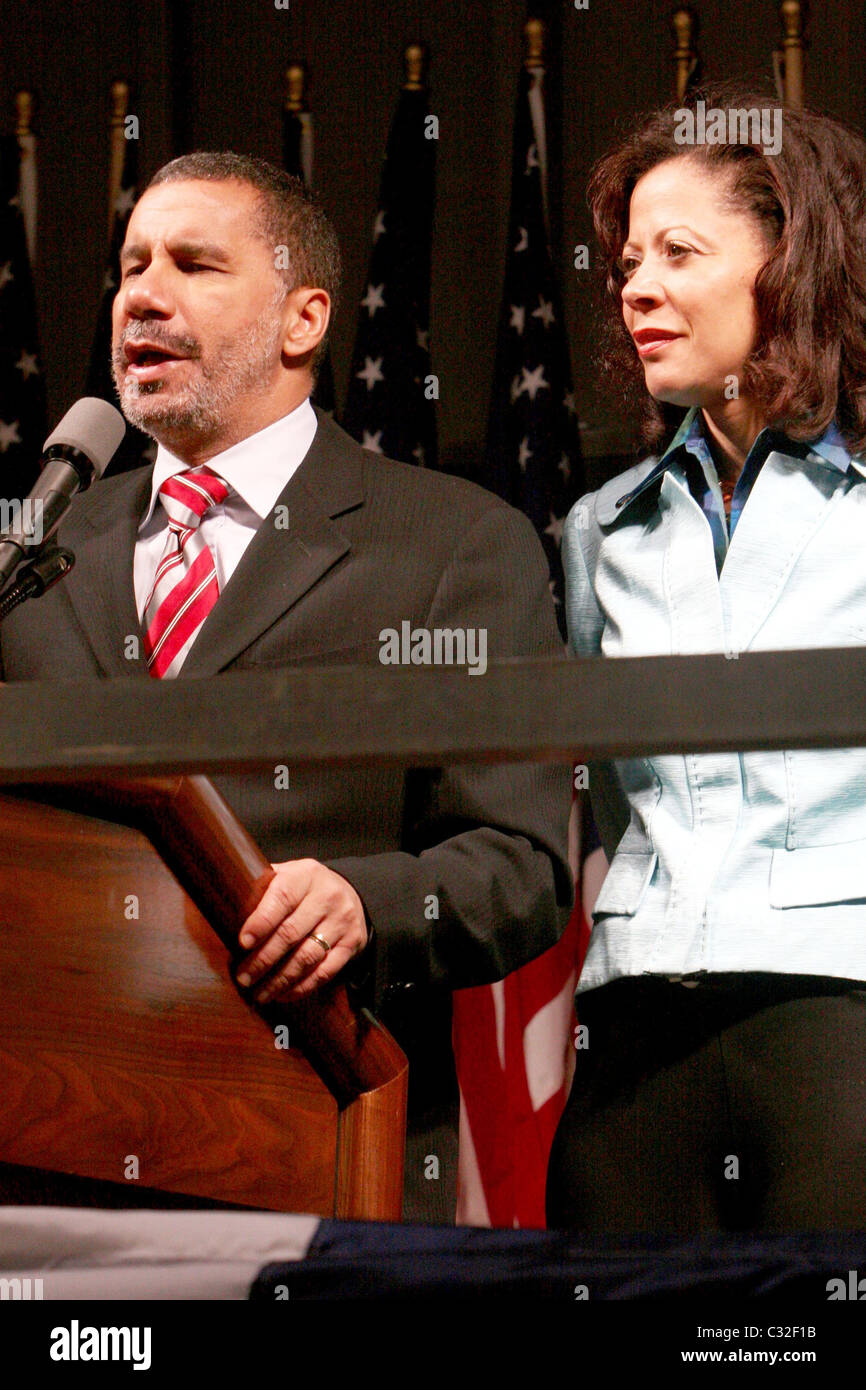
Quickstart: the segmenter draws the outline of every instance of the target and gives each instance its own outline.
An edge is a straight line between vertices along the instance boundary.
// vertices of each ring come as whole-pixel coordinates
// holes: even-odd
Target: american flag
[[[312,115],[308,110],[296,111],[283,107],[283,162],[286,172],[300,179],[309,188],[313,186],[313,136]],[[327,348],[319,366],[316,385],[312,394],[313,401],[328,414],[333,415],[335,407],[335,390],[330,348]]]
[[[546,1171],[552,1138],[567,1097],[573,1067],[574,986],[588,940],[589,916],[605,867],[587,805],[575,798],[572,809],[570,858],[576,878],[576,905],[564,935],[556,946],[498,984],[455,992],[453,1016],[454,1053],[461,1092],[458,1223],[543,1228]],[[585,490],[566,332],[547,233],[545,201],[546,157],[541,67],[521,71],[514,132],[511,202],[507,254],[488,435],[486,474],[478,480],[527,513],[536,526],[549,560],[551,591],[563,635],[565,631],[560,546],[563,522],[570,507]]]
[[[565,634],[560,551],[562,525],[571,506],[584,490],[581,454],[565,324],[548,239],[545,206],[546,163],[541,69],[521,70],[514,133],[511,203],[505,272],[487,439],[486,474],[479,480],[527,514],[536,526],[547,554],[561,629]]]
[[[545,1226],[545,1181],[551,1144],[569,1089],[576,1059],[574,989],[589,940],[591,912],[608,867],[587,801],[575,800],[571,824],[570,860],[576,876],[576,902],[567,929],[556,946],[497,984],[458,991],[454,995],[453,1045],[460,1092],[458,1191],[457,1224],[528,1228]]]
[[[138,148],[136,139],[126,139],[124,150],[124,161],[120,187],[115,197],[111,237],[85,390],[87,395],[99,397],[119,408],[119,401],[114,385],[111,369],[112,307],[121,279],[119,256],[130,217],[138,196]],[[156,453],[156,443],[147,435],[128,423],[126,434],[107,471],[112,474],[123,472],[153,461]]]
[[[345,410],[341,423],[363,446],[405,462],[434,468],[437,462],[436,405],[439,384],[431,372],[429,340],[429,309],[437,118],[430,114],[427,89],[410,87],[402,90],[388,140],[365,291],[361,301]]]
[[[41,451],[47,433],[45,383],[41,365],[35,301],[26,229],[21,206],[21,151],[16,136],[0,141],[0,494],[5,500],[22,499],[29,493],[38,476]]]

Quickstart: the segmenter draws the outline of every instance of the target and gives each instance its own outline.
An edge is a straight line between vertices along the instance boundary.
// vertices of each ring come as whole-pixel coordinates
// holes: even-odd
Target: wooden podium
[[[126,1189],[131,1205],[158,1204],[167,1194],[234,1205],[362,1219],[401,1219],[407,1061],[389,1034],[367,1012],[354,1013],[342,985],[320,991],[299,1007],[254,1008],[234,985],[228,967],[240,925],[259,900],[272,874],[272,868],[205,777],[168,776],[93,780],[18,788],[0,799],[0,1166],[33,1175],[26,1198],[51,1190],[51,1174],[116,1185],[119,1205]],[[0,1167],[0,1201],[16,1200],[7,1168]]]

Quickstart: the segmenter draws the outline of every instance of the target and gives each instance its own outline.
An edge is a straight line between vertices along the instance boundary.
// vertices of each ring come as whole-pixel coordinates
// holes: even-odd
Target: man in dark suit
[[[122,256],[122,280],[114,308],[113,370],[124,414],[160,442],[155,466],[104,480],[76,501],[59,533],[78,561],[68,581],[3,624],[2,653],[6,680],[151,675],[207,678],[229,669],[275,669],[301,664],[377,663],[409,632],[418,654],[445,644],[479,674],[488,660],[560,653],[543,552],[528,520],[498,499],[466,481],[392,462],[362,449],[308,402],[339,278],[339,253],[328,220],[295,181],[263,162],[232,155],[192,155],[158,172],[132,213]],[[415,1125],[454,1095],[448,1042],[448,990],[498,979],[555,943],[567,916],[572,890],[565,849],[570,787],[565,768],[518,765],[398,772],[385,767],[283,768],[213,780],[276,866],[278,875],[242,930],[238,983],[259,1002],[299,998],[345,969],[410,1052]]]

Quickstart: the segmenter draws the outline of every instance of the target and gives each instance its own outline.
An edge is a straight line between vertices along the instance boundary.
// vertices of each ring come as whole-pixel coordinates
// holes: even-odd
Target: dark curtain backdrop
[[[107,111],[110,81],[121,76],[132,82],[141,127],[140,168],[145,177],[175,152],[176,141],[190,148],[233,148],[280,160],[282,73],[290,57],[310,64],[316,135],[316,184],[335,220],[346,256],[345,300],[333,337],[338,398],[342,403],[386,135],[402,75],[402,46],[419,35],[432,45],[431,108],[440,118],[431,337],[441,393],[440,440],[443,467],[472,475],[483,444],[505,244],[512,121],[526,0],[291,0],[287,11],[266,0],[72,0],[65,4],[0,0],[0,125],[12,130],[15,89],[29,86],[39,95],[40,194],[37,290],[52,421],[82,392],[102,279],[106,246]],[[586,11],[556,1],[534,5],[552,24],[549,83],[552,153],[563,161],[552,183],[552,217],[587,455],[606,456],[629,446],[623,415],[595,368],[591,272],[573,270],[573,246],[591,240],[585,192],[588,169],[632,111],[673,92],[671,6],[654,0],[590,0]],[[807,98],[862,129],[866,123],[862,57],[866,47],[866,9],[861,0],[828,0],[811,8]],[[777,0],[702,0],[700,45],[707,77],[767,77],[779,31]],[[608,466],[597,457],[589,476]]]

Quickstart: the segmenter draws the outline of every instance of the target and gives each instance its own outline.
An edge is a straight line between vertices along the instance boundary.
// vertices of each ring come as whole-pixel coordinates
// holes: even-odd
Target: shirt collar
[[[779,431],[768,427],[760,432],[749,451],[749,458],[761,451],[765,457],[775,448],[792,456],[831,465],[844,474],[851,465],[866,476],[866,464],[852,457],[834,420],[825,432],[816,440],[803,442],[791,440]],[[673,464],[679,461],[682,449],[696,456],[705,467],[707,463],[714,467],[711,454],[705,438],[701,408],[697,406],[688,411],[671,441],[655,465],[633,490],[616,503],[620,511],[658,479]]]
[[[268,516],[289,480],[308,452],[316,432],[318,421],[308,398],[293,411],[207,461],[205,466],[216,472],[261,520]],[[160,443],[152,475],[149,504],[138,529],[143,529],[152,518],[161,485],[170,477],[187,469],[190,465],[179,459]]]
[[[835,421],[833,421],[820,439],[814,442],[811,447],[814,452],[818,454],[842,472],[846,472],[851,464],[855,461],[847,448]]]
[[[774,446],[796,457],[808,458],[812,455],[818,455],[821,460],[829,463],[843,473],[848,471],[852,457],[834,420],[820,437],[811,441],[793,441],[781,432],[770,427],[763,429],[752,444],[749,453],[769,453]],[[688,412],[668,447],[659,460],[660,464],[668,462],[676,450],[683,447],[694,453],[709,452],[704,429],[702,412],[699,407],[693,407]]]

